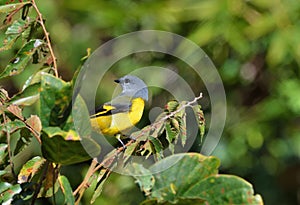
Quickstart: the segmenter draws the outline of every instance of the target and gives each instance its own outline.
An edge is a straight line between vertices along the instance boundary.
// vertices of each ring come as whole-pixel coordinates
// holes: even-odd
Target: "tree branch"
[[[79,195],[78,199],[77,199],[75,204],[78,204],[80,200],[78,200],[79,199],[83,196],[84,191],[90,186],[92,176],[100,169],[103,167],[108,168],[112,165],[114,161],[119,154],[124,151],[123,145],[112,152],[109,157],[105,158],[102,162],[97,165],[97,163],[98,163],[96,158],[93,159],[91,164],[87,172],[83,181],[82,182],[73,193],[74,196],[78,194],[80,194]],[[136,138],[137,139],[144,135],[145,133],[154,129],[161,123],[162,123],[168,119],[169,119],[182,110],[187,107],[191,106],[197,102],[198,100],[202,98],[202,93],[200,93],[200,95],[193,100],[184,104],[176,110],[168,115],[165,116],[156,122],[151,125],[150,125],[148,129],[142,131]],[[125,147],[127,147],[136,141],[134,140],[133,139],[126,143]]]
[[[40,24],[43,30],[47,43],[47,45],[49,49],[51,57],[53,61],[53,66],[54,72],[56,77],[58,77],[58,71],[56,59],[51,43],[48,31],[46,29],[41,12],[39,10],[35,2],[35,0],[31,0],[31,3],[35,10],[38,16]]]

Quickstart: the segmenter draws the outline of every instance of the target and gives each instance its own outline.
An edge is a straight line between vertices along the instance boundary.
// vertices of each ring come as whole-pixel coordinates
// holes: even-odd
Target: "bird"
[[[132,75],[126,75],[114,81],[120,85],[122,89],[121,93],[109,102],[107,102],[100,106],[95,110],[95,114],[91,115],[90,118],[91,126],[95,131],[100,133],[105,136],[112,136],[116,137],[121,144],[125,147],[124,143],[122,142],[121,137],[122,136],[129,131],[141,120],[146,102],[148,101],[148,88],[144,81],[137,77]]]

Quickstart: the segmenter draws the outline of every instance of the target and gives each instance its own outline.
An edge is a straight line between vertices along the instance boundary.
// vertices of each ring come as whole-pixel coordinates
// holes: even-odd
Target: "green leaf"
[[[58,127],[47,127],[42,130],[41,141],[42,139],[42,152],[44,157],[50,161],[53,162],[65,165],[69,164],[73,164],[85,161],[91,158],[91,157],[85,150],[82,145],[80,141],[81,140],[77,133],[73,130],[69,130],[68,132],[62,130]]]
[[[67,121],[67,122],[63,129],[66,130],[72,129],[77,131],[80,136],[81,140],[81,143],[84,147],[86,151],[90,156],[95,157],[99,155],[101,150],[101,148],[99,144],[91,137],[91,133],[92,129],[91,128],[89,112],[83,99],[80,95],[77,95],[77,96],[73,105],[72,112],[72,114]]]
[[[151,137],[152,136],[156,138],[160,136],[161,136],[164,131],[164,127],[165,123],[166,122],[162,121],[156,125],[154,130],[155,131],[151,132]],[[162,119],[162,118],[160,115],[155,122],[156,123]],[[150,135],[148,132],[147,136],[148,136]]]
[[[173,152],[174,154],[174,144],[173,144],[175,139],[177,138],[178,134],[178,132],[173,130],[172,131],[172,127],[170,123],[171,122],[167,122],[165,125],[166,133],[166,138],[169,143],[169,148],[172,154]]]
[[[142,141],[146,141],[149,135],[151,130],[149,125],[147,126],[146,126],[141,130],[131,133],[130,138],[135,140],[139,142]]]
[[[80,135],[81,136],[89,136],[91,135],[92,127],[91,129],[90,118],[89,113],[85,103],[83,99],[80,95],[78,95],[75,100],[75,101],[73,105],[72,115],[74,120],[75,118],[74,124],[76,128],[76,129]]]
[[[21,192],[22,190],[19,184],[14,185],[10,186],[7,190],[1,193],[0,194],[1,194],[0,203],[3,204],[11,204],[12,200],[13,202],[13,197]]]
[[[154,150],[153,150],[155,155],[157,158],[157,160],[159,160],[163,158],[163,146],[159,140],[158,139],[151,136],[148,137],[148,138],[151,143],[153,146]]]
[[[31,3],[29,2],[22,2],[20,3],[6,4],[11,2],[8,0],[1,0],[0,5],[1,5],[0,8],[0,13],[8,13],[12,11],[17,10],[19,8],[23,7],[25,5]]]
[[[136,182],[139,186],[142,192],[143,191],[147,197],[149,194],[150,196],[151,190],[153,188],[155,181],[154,177],[148,169],[144,168],[141,164],[133,163],[132,166],[129,167],[132,169],[128,170],[128,174],[132,175],[136,180]]]
[[[7,174],[8,172],[4,170],[0,170],[0,177],[3,175]],[[0,180],[1,182],[1,177]]]
[[[26,127],[25,123],[20,120],[16,119],[17,120],[7,122],[6,124],[0,125],[0,130],[6,132],[13,133],[20,129],[24,128]]]
[[[20,137],[18,141],[17,142],[16,146],[14,150],[14,155],[16,155],[20,152],[26,147],[29,145],[33,136],[30,130],[26,128],[22,129],[21,129],[20,133]]]
[[[68,180],[65,176],[59,176],[58,179],[58,181],[60,185],[60,187],[63,193],[65,198],[65,203],[63,204],[71,205],[75,204],[75,198],[74,198],[72,189],[70,184]]]
[[[6,182],[0,182],[0,194],[5,191],[9,189],[12,185],[10,183]]]
[[[146,157],[146,159],[151,155],[152,155],[154,151],[150,141],[148,140],[147,140],[143,147],[143,150],[141,151],[141,155]]]
[[[19,19],[15,21],[14,21],[12,25],[9,28],[8,26],[6,33],[5,31],[6,37],[3,42],[3,44],[4,45],[0,46],[0,51],[2,51],[10,49],[18,38],[21,36],[24,31],[30,29],[30,25],[32,22],[27,19],[25,20]]]
[[[193,111],[195,115],[199,128],[200,134],[200,138],[201,142],[202,142],[204,134],[205,134],[205,121],[204,114],[201,108],[201,105],[195,105],[191,108],[193,108]]]
[[[152,188],[149,197],[149,199],[142,204],[155,204],[159,203],[166,204],[186,204],[183,202],[198,204],[251,204],[255,205],[264,203],[259,195],[253,195],[253,190],[251,184],[240,178],[235,176],[217,174],[220,161],[215,157],[207,157],[197,153],[186,153],[184,154],[179,154],[173,155],[162,160],[153,165],[150,169],[153,172],[158,172],[158,174],[154,174],[155,183]],[[171,168],[166,169],[169,165]],[[142,181],[142,186],[144,185]]]
[[[95,202],[96,199],[100,196],[103,189],[103,186],[108,177],[109,176],[108,171],[107,169],[101,169],[97,179],[97,184],[93,195],[91,200],[91,204]]]
[[[176,203],[176,205],[207,205],[207,204],[204,200],[198,199],[182,199],[180,197]],[[153,200],[146,200],[139,204],[142,205],[158,205],[157,201],[152,199]],[[164,205],[174,205],[174,203],[168,202],[163,202],[165,203],[160,203],[158,204]]]
[[[124,157],[128,158],[132,156],[134,153],[139,144],[139,143],[140,142],[136,141],[132,143],[128,146],[126,148],[124,152]]]
[[[21,73],[32,58],[33,54],[37,51],[37,49],[41,47],[44,43],[42,40],[38,39],[32,39],[23,46],[18,52],[16,56],[6,67],[4,71],[0,74],[0,78],[17,75],[17,74]]]
[[[173,112],[178,108],[179,104],[179,102],[174,100],[169,102],[168,102],[166,106],[165,107],[166,111],[169,113]]]
[[[46,161],[45,159],[39,156],[36,156],[25,163],[22,167],[18,176],[18,183],[22,183],[29,182],[34,175],[39,171],[42,166]]]
[[[195,184],[183,194],[183,197],[192,198],[198,197],[205,200],[210,204],[250,204],[257,205],[263,203],[260,195],[253,195],[254,193],[252,185],[243,179],[239,177],[230,175],[217,175],[215,176],[211,176],[205,179],[200,182]]]
[[[8,145],[6,144],[2,144],[4,143],[0,144],[0,165],[4,164],[6,160],[5,160],[8,155],[7,148]]]
[[[40,97],[40,93],[39,95],[40,90],[40,86],[39,82],[28,87],[26,87],[26,89],[21,92],[13,97],[12,96],[11,102],[12,104],[22,106],[29,106],[35,103]]]
[[[71,98],[72,94],[71,87],[70,83],[68,83],[47,73],[43,73],[41,79],[40,105],[40,113],[42,125],[44,127],[53,126],[57,126],[64,127],[65,122],[68,118],[71,111]]]
[[[152,191],[150,198],[156,198],[157,202],[169,201],[175,203],[178,199],[178,197],[181,197],[183,193],[196,183],[209,176],[217,174],[218,170],[217,169],[220,163],[218,159],[214,157],[206,157],[199,154],[193,153],[186,154],[179,154],[173,155],[162,160],[152,166],[150,170],[164,170],[158,174],[154,175],[155,179],[155,184]],[[168,169],[164,171],[166,164],[175,164]]]
[[[41,82],[42,75],[49,72],[52,69],[49,67],[47,67],[41,70],[39,70],[28,78],[24,84],[22,90],[23,91],[28,87],[35,84],[39,84],[40,85],[39,83]]]

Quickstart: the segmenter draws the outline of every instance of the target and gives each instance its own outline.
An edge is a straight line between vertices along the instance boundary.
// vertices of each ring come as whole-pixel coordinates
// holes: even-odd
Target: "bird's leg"
[[[126,147],[122,140],[121,139],[121,134],[116,134],[116,136],[117,140],[121,143],[125,151]]]

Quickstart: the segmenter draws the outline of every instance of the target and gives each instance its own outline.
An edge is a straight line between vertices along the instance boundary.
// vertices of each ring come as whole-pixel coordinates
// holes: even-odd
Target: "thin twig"
[[[190,101],[185,104],[184,104],[176,110],[173,112],[172,112],[168,115],[167,115],[157,122],[157,123],[161,123],[161,122],[171,118],[172,117],[176,114],[180,112],[183,109],[190,106],[198,101],[198,100],[202,98],[202,93],[199,93],[201,94],[198,97],[194,97],[196,98],[192,101]]]
[[[78,192],[79,194],[79,192],[82,188],[86,186],[87,182],[88,182],[90,177],[94,174],[94,170],[97,164],[98,163],[96,159],[93,159],[89,168],[83,181],[82,182],[73,193],[74,197]]]
[[[186,104],[182,104],[178,109],[170,113],[170,114],[163,117],[159,120],[155,122],[151,125],[150,125],[148,129],[142,130],[142,132],[137,136],[134,138],[136,139],[140,138],[145,133],[154,129],[158,129],[157,128],[160,124],[164,122],[168,119],[169,119],[184,109],[184,108],[189,107],[196,103],[198,100],[202,98],[202,93],[200,93],[199,96],[195,97],[192,101],[187,102]]]
[[[105,158],[99,165],[96,158],[93,159],[91,164],[86,174],[84,179],[81,184],[80,184],[73,193],[74,197],[75,196],[79,193],[79,197],[77,199],[75,204],[79,204],[79,202],[84,192],[89,186],[91,180],[90,180],[95,173],[97,171],[103,167],[110,167],[114,160],[124,149],[124,147],[123,146],[113,151],[115,152],[109,157]],[[154,123],[153,123],[144,133],[142,129],[142,133],[135,138],[137,139],[141,136],[146,132],[150,130],[155,129],[157,125],[172,117],[183,109],[192,105],[202,98],[202,93],[200,93],[200,95],[193,100],[184,104],[176,110],[168,115],[165,116],[158,121]],[[130,140],[130,141],[126,143],[125,147],[127,147],[132,144],[135,140]]]
[[[46,29],[41,12],[39,10],[35,2],[35,0],[31,0],[31,3],[37,13],[39,20],[41,26],[43,30],[47,43],[48,49],[49,47],[50,54],[53,60],[53,66],[54,72],[56,77],[58,77],[58,71],[56,59],[50,40],[49,34],[47,30]]]

